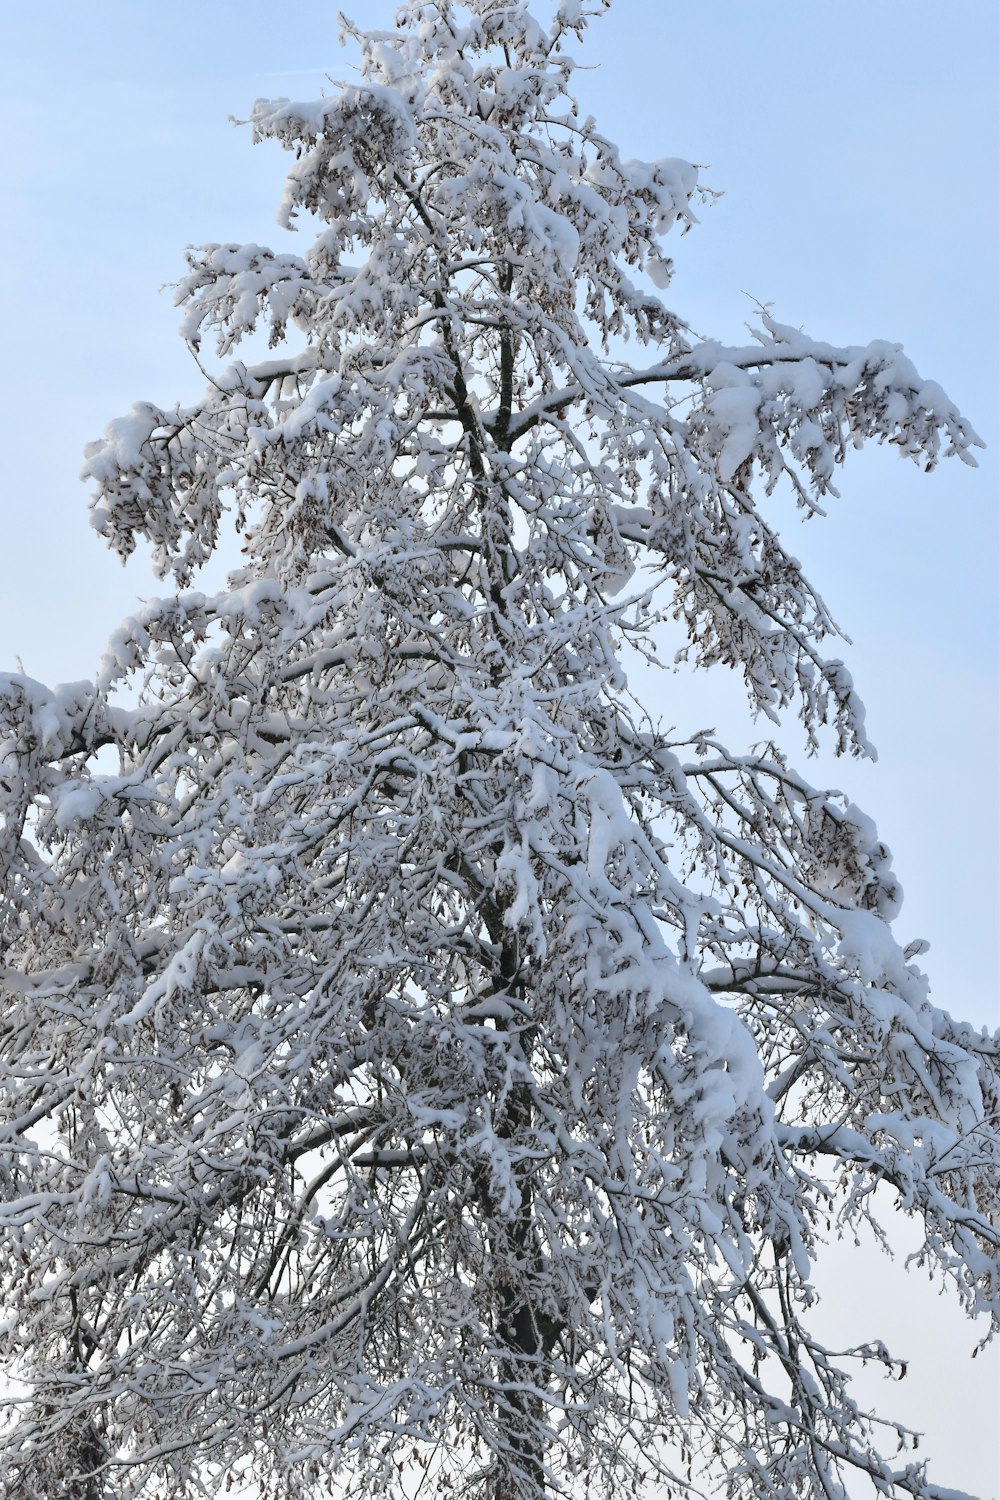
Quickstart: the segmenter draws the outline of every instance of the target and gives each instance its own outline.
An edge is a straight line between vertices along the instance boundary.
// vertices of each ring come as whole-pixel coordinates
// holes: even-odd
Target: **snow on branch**
[[[95,680],[50,690],[21,675],[0,676],[0,1108],[1,1352],[17,1390],[1,1439],[10,1496],[213,1494],[230,1481],[270,1497],[411,1495],[421,1487],[513,1500],[724,1484],[740,1500],[866,1493],[943,1500],[902,1426],[862,1412],[849,1389],[856,1360],[898,1368],[881,1342],[831,1352],[810,1331],[815,1243],[827,1224],[879,1223],[885,1192],[922,1226],[921,1260],[957,1285],[968,1309],[997,1323],[998,1038],[979,1034],[933,1007],[919,953],[894,935],[902,900],[889,849],[872,822],[842,794],[809,785],[773,743],[739,755],[705,732],[670,739],[628,696],[626,663],[669,629],[698,666],[738,670],[754,711],[775,724],[798,712],[809,749],[831,728],[838,750],[873,753],[831,613],[777,533],[769,498],[779,483],[816,516],[855,447],[885,441],[927,468],[980,442],[946,396],[888,342],[839,350],[762,316],[749,346],[694,341],[673,304],[666,236],[690,229],[701,194],[694,167],[672,158],[626,161],[572,98],[572,41],[606,4],[563,0],[542,22],[519,0],[406,0],[394,30],[346,29],[361,49],[360,77],[316,103],[258,102],[250,127],[294,154],[280,216],[303,235],[298,254],[220,243],[191,250],[176,297],[206,388],[185,406],[138,403],[87,450],[94,528],[123,559],[142,541],[176,590],[142,606],[114,632]],[[199,568],[221,554],[233,570],[215,593],[194,587]],[[633,368],[618,357],[625,333],[649,352]]]

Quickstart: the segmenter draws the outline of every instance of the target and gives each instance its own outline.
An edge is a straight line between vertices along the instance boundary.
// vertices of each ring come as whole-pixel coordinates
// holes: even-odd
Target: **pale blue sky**
[[[680,155],[706,165],[703,180],[726,193],[675,246],[674,307],[705,335],[742,342],[752,298],[774,302],[776,317],[831,341],[900,340],[922,373],[944,385],[991,445],[976,472],[951,462],[929,477],[879,450],[856,455],[829,518],[786,532],[855,645],[843,650],[867,705],[878,766],[820,764],[812,778],[840,785],[877,819],[907,894],[899,931],[933,940],[926,960],[939,1003],[978,1022],[997,1021],[998,621],[997,17],[993,0],[948,7],[917,0],[842,0],[837,6],[716,0],[680,7],[663,0],[617,0],[610,15],[593,26],[577,91],[606,132],[634,156]],[[311,97],[345,64],[336,46],[335,5],[239,3],[37,0],[29,7],[5,0],[0,79],[8,124],[0,171],[5,224],[0,265],[7,292],[0,429],[5,547],[0,552],[0,670],[16,665],[46,681],[91,676],[108,633],[138,596],[161,591],[138,559],[123,572],[86,525],[86,494],[76,480],[83,444],[139,397],[168,403],[197,393],[202,380],[173,332],[178,318],[159,286],[179,275],[186,242],[283,238],[274,223],[284,159],[227,123],[260,95]],[[714,722],[739,745],[745,736],[734,683],[722,677],[703,688],[673,679],[660,685],[662,711],[680,730]],[[344,5],[362,25],[389,19],[390,0]],[[988,1440],[973,1471],[954,1477],[989,1487]],[[791,723],[784,742],[801,764],[801,739]]]

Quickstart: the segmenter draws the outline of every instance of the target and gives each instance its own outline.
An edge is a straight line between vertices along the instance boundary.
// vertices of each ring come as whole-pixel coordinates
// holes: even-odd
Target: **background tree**
[[[678,1488],[714,1465],[745,1495],[842,1494],[840,1473],[858,1468],[880,1493],[938,1494],[918,1464],[886,1458],[844,1384],[850,1359],[819,1346],[802,1322],[816,1224],[873,1215],[879,1181],[925,1223],[926,1251],[976,1308],[995,1310],[995,1042],[947,1020],[886,925],[899,902],[884,845],[856,807],[809,787],[770,745],[737,757],[706,735],[670,743],[626,694],[630,655],[679,630],[698,662],[738,667],[757,710],[772,718],[796,702],[811,744],[826,721],[843,749],[866,752],[861,709],[843,664],[823,655],[830,617],[750,496],[785,483],[816,510],[848,445],[875,436],[925,463],[976,441],[949,402],[890,345],[838,351],[763,318],[754,344],[733,350],[697,341],[657,294],[670,280],[659,236],[691,221],[697,179],[685,162],[628,163],[571,104],[568,44],[584,13],[568,3],[544,29],[520,5],[404,6],[395,33],[361,35],[362,81],[315,105],[258,105],[254,130],[297,151],[284,212],[317,214],[321,232],[303,258],[226,245],[194,252],[180,294],[190,346],[214,331],[221,357],[260,327],[280,352],[222,366],[192,408],[135,407],[89,455],[97,526],[124,556],[143,535],[179,587],[117,632],[99,682],[50,693],[25,677],[3,679],[5,1225],[11,1241],[7,1355],[28,1396],[7,1444],[11,1491],[131,1494],[147,1480],[190,1494],[245,1471],[267,1492],[390,1491],[424,1483],[530,1497],[658,1473]],[[190,589],[228,511],[242,532],[247,565],[214,597]],[[622,334],[653,347],[640,368],[618,359]]]

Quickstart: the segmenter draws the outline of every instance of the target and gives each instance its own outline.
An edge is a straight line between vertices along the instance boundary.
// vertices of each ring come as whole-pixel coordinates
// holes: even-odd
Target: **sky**
[[[953,461],[926,475],[882,449],[853,455],[827,518],[803,524],[783,512],[780,527],[852,641],[842,651],[867,706],[877,765],[821,758],[810,767],[794,722],[782,734],[788,751],[815,783],[841,787],[878,821],[906,893],[899,935],[931,940],[926,962],[938,1004],[979,1024],[998,1024],[998,452],[997,13],[991,0],[947,8],[927,0],[841,0],[837,7],[742,0],[617,0],[581,50],[577,94],[627,156],[682,156],[702,166],[702,181],[723,194],[674,245],[673,307],[703,335],[742,343],[756,302],[772,303],[776,318],[833,343],[902,342],[921,373],[942,383],[989,444],[976,471]],[[0,670],[20,669],[48,683],[92,676],[110,630],[143,598],[164,591],[138,557],[124,571],[87,525],[85,488],[77,481],[83,446],[139,398],[169,404],[198,393],[202,380],[176,335],[177,313],[164,286],[182,274],[185,243],[255,240],[279,248],[288,237],[273,224],[285,164],[274,146],[251,148],[248,131],[232,125],[258,96],[312,98],[349,68],[337,45],[336,7],[301,0],[286,9],[257,0],[151,5],[128,0],[37,0],[30,6],[0,0],[4,37],[0,74],[7,123],[0,175],[6,230],[0,241],[5,304],[0,489]],[[926,1429],[939,1480],[997,1496],[997,1360],[969,1362],[970,1335],[948,1333],[958,1311],[894,1270],[830,1257],[830,1302],[838,1318],[885,1314],[904,1338],[927,1328],[907,1392],[894,1390],[895,1408]],[[665,720],[682,731],[712,724],[735,746],[762,735],[743,715],[737,684],[721,669],[708,679],[668,678],[649,687]],[[389,0],[346,0],[360,25],[389,21]]]

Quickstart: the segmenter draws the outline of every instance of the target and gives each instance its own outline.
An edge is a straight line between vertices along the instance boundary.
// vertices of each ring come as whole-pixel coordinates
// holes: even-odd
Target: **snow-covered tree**
[[[832,618],[766,517],[776,485],[818,514],[846,452],[872,438],[927,466],[978,441],[939,387],[922,379],[895,344],[838,349],[761,316],[748,345],[699,341],[662,298],[672,276],[662,239],[693,224],[697,174],[685,161],[626,161],[571,99],[573,41],[605,0],[566,0],[539,22],[520,0],[407,0],[390,32],[357,32],[359,79],[318,103],[259,102],[252,131],[294,153],[280,220],[314,227],[301,255],[230,243],[192,250],[179,292],[184,336],[207,373],[205,395],[187,407],[137,406],[88,451],[95,527],[124,559],[144,537],[173,588],[118,629],[96,681],[49,690],[22,675],[0,677],[0,944],[4,1353],[13,1401],[3,1443],[6,1496],[197,1496],[242,1483],[259,1496],[474,1494],[498,1500],[610,1494],[612,1485],[773,1500],[854,1493],[940,1498],[903,1429],[859,1411],[848,1386],[854,1361],[893,1361],[881,1343],[835,1353],[809,1330],[816,1233],[872,1219],[893,1202],[922,1224],[923,1254],[973,1310],[997,1314],[997,1040],[948,1019],[888,927],[900,903],[885,844],[853,803],[808,785],[772,743],[737,755],[705,733],[669,739],[627,690],[629,664],[682,644],[697,665],[738,668],[758,715],[797,709],[811,747],[826,724],[842,752],[868,753],[861,706],[843,663],[825,654]],[[235,530],[245,557],[221,593],[196,592],[194,575]]]

